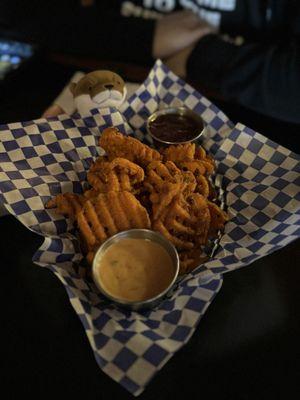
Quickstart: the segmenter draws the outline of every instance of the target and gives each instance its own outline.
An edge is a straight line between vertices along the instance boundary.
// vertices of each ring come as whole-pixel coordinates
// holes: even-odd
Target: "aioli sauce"
[[[150,240],[129,238],[125,238],[113,244],[104,252],[99,261],[97,268],[97,272],[100,283],[103,289],[110,295],[120,300],[133,301],[143,301],[154,297],[166,289],[170,284],[175,274],[175,269],[171,258],[167,251],[159,244]]]
[[[155,138],[165,141],[170,142],[183,142],[191,140],[195,138],[201,132],[203,128],[192,118],[185,115],[173,114],[164,114],[159,116],[149,123],[149,128]]]

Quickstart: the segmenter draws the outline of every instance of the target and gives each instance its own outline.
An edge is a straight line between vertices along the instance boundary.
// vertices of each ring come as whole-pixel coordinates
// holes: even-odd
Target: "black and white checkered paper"
[[[0,202],[29,229],[44,237],[44,243],[33,257],[34,263],[51,269],[63,283],[72,304],[84,327],[100,368],[134,395],[140,394],[157,371],[189,340],[202,316],[222,286],[222,274],[247,265],[300,237],[300,157],[263,136],[240,124],[235,125],[213,104],[167,69],[161,62],[157,61],[148,78],[119,111],[112,109],[93,110],[91,116],[84,118],[77,114],[0,126]],[[52,197],[62,192],[81,193],[86,183],[86,171],[99,152],[97,141],[104,127],[114,125],[125,133],[132,134],[147,143],[152,143],[145,130],[145,120],[152,112],[163,107],[184,105],[200,114],[206,122],[207,128],[201,143],[214,157],[217,162],[216,184],[225,192],[227,210],[230,218],[214,257],[184,278],[172,294],[153,310],[139,313],[119,310],[101,296],[86,274],[72,222],[55,214],[54,210],[45,210],[45,204]]]

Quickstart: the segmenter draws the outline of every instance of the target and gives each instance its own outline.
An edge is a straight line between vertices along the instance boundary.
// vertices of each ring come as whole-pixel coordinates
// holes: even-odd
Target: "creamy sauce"
[[[99,261],[97,268],[97,272],[101,286],[110,295],[120,300],[135,301],[141,301],[149,299],[156,296],[169,286],[175,274],[175,269],[171,258],[167,251],[159,244],[148,240],[143,239],[125,238],[113,244],[104,252]]]

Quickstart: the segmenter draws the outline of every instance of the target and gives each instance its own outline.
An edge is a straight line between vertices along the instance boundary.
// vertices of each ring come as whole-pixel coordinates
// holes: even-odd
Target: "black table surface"
[[[299,291],[300,275],[300,241],[298,240],[280,250],[259,260],[247,267],[225,275],[221,290],[205,314],[190,341],[178,351],[149,384],[140,399],[165,399],[200,398],[204,396],[209,399],[289,399],[299,392],[300,366],[299,338],[300,334]],[[8,399],[19,399],[20,395],[48,398],[60,395],[65,398],[130,399],[135,398],[102,372],[97,365],[83,328],[70,303],[62,285],[52,272],[34,265],[30,259],[43,240],[25,228],[10,215],[0,218],[0,243],[2,275],[0,295],[1,307],[1,393],[7,393]],[[40,60],[6,85],[0,86],[0,123],[36,118],[59,92],[72,73],[73,69]],[[239,121],[297,152],[300,126],[272,120],[239,107],[223,103],[218,103],[233,121]]]

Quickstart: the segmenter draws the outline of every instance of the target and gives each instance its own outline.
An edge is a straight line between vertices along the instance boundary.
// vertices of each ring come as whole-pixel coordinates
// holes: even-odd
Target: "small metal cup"
[[[175,246],[160,234],[151,230],[143,229],[132,229],[118,233],[106,240],[100,247],[96,253],[93,261],[92,272],[93,279],[97,287],[101,293],[115,304],[124,308],[130,309],[135,311],[145,309],[153,308],[169,293],[177,279],[179,271],[179,257]],[[161,245],[168,253],[173,261],[174,271],[174,276],[168,287],[165,290],[154,297],[141,301],[128,301],[116,298],[106,292],[99,279],[98,280],[97,269],[99,268],[98,263],[100,260],[103,253],[113,244],[125,238],[145,239],[153,241]]]
[[[182,144],[198,141],[197,140],[201,137],[204,132],[206,128],[205,122],[198,114],[191,110],[185,107],[175,107],[173,108],[167,108],[159,110],[150,115],[147,120],[146,127],[148,134],[152,137],[155,147],[159,148],[160,147],[165,147],[169,145]],[[181,116],[186,116],[193,119],[198,127],[199,125],[199,130],[196,131],[195,135],[192,139],[180,141],[166,141],[159,138],[154,135],[151,130],[150,125],[158,116],[167,114],[177,114]]]

